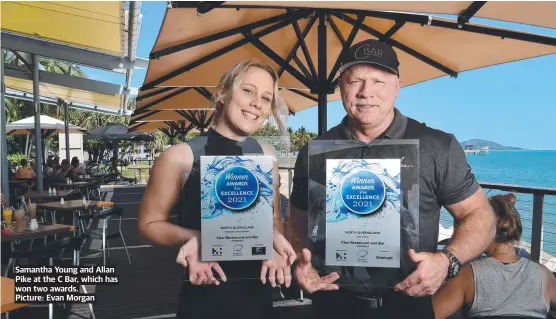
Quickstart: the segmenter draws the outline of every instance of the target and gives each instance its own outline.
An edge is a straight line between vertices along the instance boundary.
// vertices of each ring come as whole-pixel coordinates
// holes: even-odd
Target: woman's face
[[[266,71],[256,67],[250,67],[244,75],[240,85],[232,94],[228,103],[223,109],[222,120],[226,122],[234,132],[240,135],[250,135],[257,131],[268,117],[271,111],[271,107],[273,99],[274,86],[274,82],[271,75]]]

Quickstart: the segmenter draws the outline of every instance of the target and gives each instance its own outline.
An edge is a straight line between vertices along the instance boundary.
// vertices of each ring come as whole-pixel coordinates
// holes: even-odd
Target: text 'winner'
[[[95,303],[95,295],[87,292],[91,290],[85,287],[85,285],[95,285],[118,284],[119,280],[114,267],[98,266],[73,266],[69,267],[53,266],[27,267],[16,266],[14,274],[15,278],[15,290],[14,299],[15,303]]]

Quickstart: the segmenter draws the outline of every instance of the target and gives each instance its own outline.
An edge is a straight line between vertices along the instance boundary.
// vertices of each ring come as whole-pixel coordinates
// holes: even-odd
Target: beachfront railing
[[[480,182],[487,196],[491,196],[502,193],[512,193],[516,195],[517,201],[516,205],[521,217],[523,226],[523,237],[520,247],[531,253],[531,258],[536,261],[546,265],[553,271],[556,269],[556,189],[551,188],[531,187],[519,185],[512,185],[484,182]],[[283,194],[288,198],[291,191],[293,174],[293,165],[279,165],[282,181],[287,178],[288,182],[287,187],[282,186],[281,190],[282,194],[287,189],[287,195]],[[441,214],[440,221],[443,226],[453,226],[454,220],[444,209]]]
[[[518,185],[511,185],[494,183],[480,182],[481,185],[487,194],[487,196],[491,196],[497,193],[514,193],[517,198],[516,207],[521,216],[525,238],[530,238],[530,250],[531,258],[544,264],[550,261],[556,264],[556,237],[556,188],[551,188],[533,187]],[[524,249],[527,249],[527,243],[523,242]],[[526,234],[525,231],[530,231],[530,235]],[[548,248],[549,246],[555,248]]]

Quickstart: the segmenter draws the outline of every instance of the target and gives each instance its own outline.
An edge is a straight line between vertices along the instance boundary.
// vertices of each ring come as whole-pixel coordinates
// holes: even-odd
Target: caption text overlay
[[[88,294],[83,292],[82,285],[89,285],[118,284],[119,280],[115,272],[115,267],[97,266],[77,266],[67,267],[53,266],[25,267],[15,266],[15,293],[14,298],[15,303],[95,303],[95,295],[88,290]]]

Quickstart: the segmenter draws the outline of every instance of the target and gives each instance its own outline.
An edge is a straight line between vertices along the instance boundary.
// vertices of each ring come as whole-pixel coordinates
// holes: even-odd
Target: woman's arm
[[[542,268],[545,285],[546,289],[545,290],[545,294],[550,302],[550,305],[552,309],[556,309],[556,278],[554,274],[547,267],[543,265],[538,265]]]
[[[459,274],[454,278],[447,281],[432,298],[434,311],[436,319],[443,319],[448,317],[458,311],[465,304],[472,302],[474,294],[474,284],[473,271],[471,266],[468,264],[463,267]]]
[[[170,215],[172,208],[178,199],[182,188],[190,173],[193,163],[193,155],[187,143],[172,146],[165,150],[156,161],[152,168],[149,180],[140,205],[138,222],[139,232],[144,239],[155,244],[168,246],[175,245],[182,245],[191,238],[200,235],[200,231],[183,228],[169,222]]]

